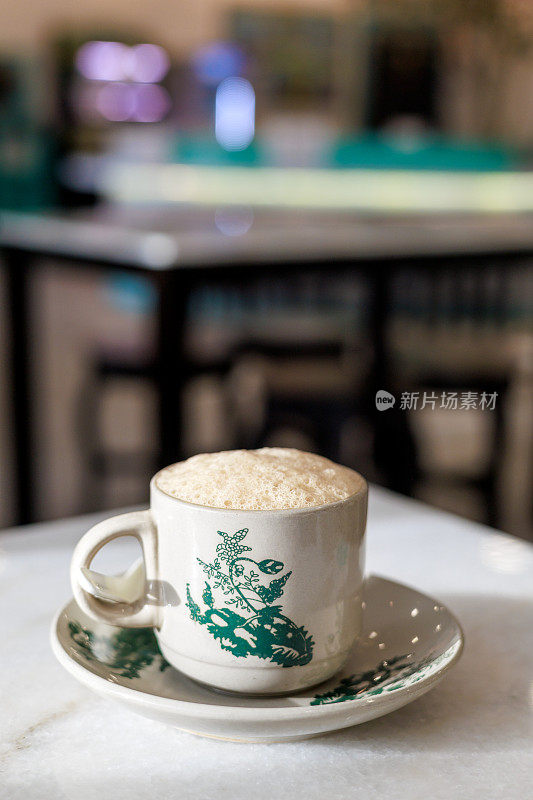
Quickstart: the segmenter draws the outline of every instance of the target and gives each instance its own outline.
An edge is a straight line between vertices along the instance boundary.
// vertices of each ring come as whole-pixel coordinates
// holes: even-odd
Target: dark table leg
[[[158,398],[159,445],[158,460],[159,467],[165,466],[183,458],[185,454],[183,444],[183,390],[190,375],[190,366],[185,346],[186,318],[191,286],[191,281],[187,274],[176,271],[160,274],[157,279],[158,300],[157,323],[157,336],[155,360],[155,382]]]
[[[375,393],[381,389],[390,390],[390,366],[388,360],[388,348],[386,340],[390,309],[390,277],[387,272],[387,265],[375,265],[371,273],[369,284],[370,290],[370,317],[369,324],[372,340],[373,362],[371,386],[372,396],[369,400],[375,408]]]
[[[15,525],[26,524],[36,520],[36,495],[34,445],[34,423],[32,411],[31,384],[31,343],[29,297],[29,255],[10,251],[2,251],[2,259],[5,267],[7,300],[9,311],[9,341],[11,392],[11,423],[15,466],[13,491],[14,497]]]
[[[400,408],[401,393],[410,388],[401,385],[395,372],[391,356],[391,349],[388,341],[389,327],[392,316],[392,285],[395,271],[392,265],[385,262],[374,266],[370,282],[371,298],[370,332],[372,337],[373,359],[373,368],[367,400],[370,405],[369,411],[373,426],[374,452],[374,461],[380,474],[379,479],[389,488],[412,497],[418,473],[416,447],[407,412]],[[396,398],[395,406],[391,409],[377,410],[375,397],[378,390],[384,390],[394,394]]]

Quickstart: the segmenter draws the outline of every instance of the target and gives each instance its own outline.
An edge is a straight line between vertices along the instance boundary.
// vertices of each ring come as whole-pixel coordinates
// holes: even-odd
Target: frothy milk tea
[[[225,509],[246,510],[275,510],[317,507],[341,501],[360,491],[364,483],[361,475],[346,467],[338,465],[323,457],[294,449],[265,447],[257,450],[238,450],[196,455],[185,461],[169,466],[157,474],[156,486],[170,496],[202,506]]]

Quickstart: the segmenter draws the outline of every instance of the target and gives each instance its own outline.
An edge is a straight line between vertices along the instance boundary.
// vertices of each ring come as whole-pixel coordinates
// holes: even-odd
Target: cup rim
[[[365,478],[355,470],[351,470],[361,478],[362,484],[358,490],[347,497],[343,499],[317,506],[311,506],[281,509],[246,509],[217,507],[198,504],[170,495],[159,487],[156,482],[158,475],[168,467],[163,467],[151,478],[150,485],[151,492],[155,492],[163,497],[175,502],[182,506],[193,510],[221,514],[236,515],[234,514],[273,515],[279,516],[288,515],[301,515],[319,512],[320,511],[333,510],[341,506],[350,502],[363,495],[368,494],[368,484]]]

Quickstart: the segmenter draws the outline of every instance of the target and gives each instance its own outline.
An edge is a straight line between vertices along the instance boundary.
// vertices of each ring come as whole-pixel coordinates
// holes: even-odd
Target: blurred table
[[[52,615],[70,596],[68,573],[72,548],[80,536],[105,514],[17,528],[0,535],[2,632],[0,743],[0,798],[19,799],[135,800],[148,797],[249,800],[291,800],[296,796],[312,799],[353,800],[382,797],[400,800],[503,798],[513,800],[530,796],[533,767],[533,625],[533,546],[380,489],[371,488],[368,533],[368,570],[407,583],[444,601],[458,617],[465,631],[466,645],[462,658],[440,685],[417,701],[389,715],[355,727],[298,743],[269,745],[228,743],[191,736],[142,717],[95,695],[66,674],[53,657],[48,639]],[[124,553],[113,552],[107,563],[111,569],[123,564]]]
[[[355,216],[351,214],[268,209],[254,209],[252,226],[243,236],[225,235],[215,224],[216,209],[184,207],[170,209],[130,208],[112,206],[74,213],[29,215],[5,213],[0,217],[0,249],[8,280],[12,382],[12,419],[16,458],[15,503],[18,523],[35,520],[34,425],[30,396],[32,339],[29,295],[30,273],[47,259],[60,260],[71,267],[130,270],[147,274],[157,290],[157,339],[154,372],[159,405],[159,463],[163,466],[182,457],[180,413],[182,390],[191,373],[184,345],[186,308],[191,291],[205,278],[245,285],[267,275],[289,277],[306,272],[363,274],[370,290],[370,319],[374,365],[368,396],[386,385],[389,365],[385,334],[389,317],[390,284],[397,270],[407,266],[426,270],[451,263],[459,270],[465,265],[504,261],[533,253],[533,219],[530,215],[439,216],[415,217]]]

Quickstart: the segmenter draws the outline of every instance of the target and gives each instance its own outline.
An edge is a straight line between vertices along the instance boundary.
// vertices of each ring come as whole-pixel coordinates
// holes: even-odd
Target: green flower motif
[[[216,547],[217,556],[212,563],[197,559],[205,574],[214,581],[213,587],[207,582],[202,597],[207,608],[204,612],[192,598],[189,583],[186,588],[187,596],[186,606],[193,621],[205,626],[209,632],[219,643],[221,648],[229,651],[239,658],[253,655],[287,667],[307,664],[312,658],[314,641],[307,631],[282,614],[282,607],[271,604],[283,595],[283,589],[293,571],[288,572],[265,585],[260,582],[260,574],[271,575],[279,573],[284,567],[283,562],[268,558],[260,562],[242,554],[253,549],[242,543],[249,531],[243,528],[234,534],[218,531],[223,540]],[[219,590],[226,598],[222,607],[215,606],[212,590]]]
[[[159,662],[159,671],[162,672],[170,666],[160,652],[153,630],[149,628],[125,628],[121,629],[111,637],[97,637],[92,631],[83,628],[79,623],[69,622],[70,635],[87,661],[99,661],[104,663],[120,677],[131,679],[139,678],[142,670],[154,663]],[[96,650],[100,652],[110,653],[109,661],[105,661],[100,657],[95,655]]]
[[[392,692],[402,689],[409,683],[415,683],[423,678],[426,667],[437,666],[439,662],[449,654],[446,653],[436,659],[432,654],[417,662],[408,661],[409,655],[400,655],[380,662],[374,669],[345,677],[331,690],[322,694],[318,694],[311,700],[310,705],[318,705],[343,702],[356,699],[362,696],[375,696],[388,692]],[[392,678],[400,678],[392,682]]]

